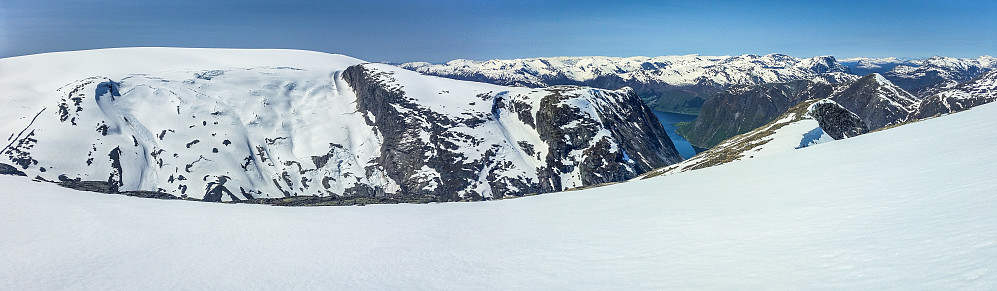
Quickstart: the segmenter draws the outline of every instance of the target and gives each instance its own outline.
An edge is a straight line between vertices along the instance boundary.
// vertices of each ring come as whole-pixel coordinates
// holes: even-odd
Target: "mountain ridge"
[[[695,113],[702,102],[711,94],[728,86],[738,84],[755,84],[813,78],[825,73],[847,72],[847,68],[839,66],[832,56],[825,56],[802,59],[780,54],[749,55],[735,56],[704,56],[694,55],[647,57],[559,57],[480,61],[458,60],[436,65],[423,62],[403,63],[401,67],[427,74],[452,78],[515,86],[540,87],[555,85],[582,85],[608,89],[631,87],[655,110],[683,113]]]

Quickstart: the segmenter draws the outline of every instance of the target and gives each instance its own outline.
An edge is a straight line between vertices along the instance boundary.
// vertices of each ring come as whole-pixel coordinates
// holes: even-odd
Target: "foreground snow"
[[[997,105],[984,105],[968,111],[888,130],[718,167],[586,190],[480,203],[297,208],[153,200],[73,191],[2,175],[0,214],[0,289],[185,289],[232,288],[269,289],[424,289],[658,289],[662,288],[759,289],[988,289],[997,285],[997,182],[992,175],[997,159],[997,136],[988,133],[997,125]]]

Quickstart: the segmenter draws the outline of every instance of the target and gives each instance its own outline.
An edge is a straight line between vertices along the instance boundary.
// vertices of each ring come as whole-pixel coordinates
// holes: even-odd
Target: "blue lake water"
[[[683,158],[687,159],[695,155],[696,151],[690,143],[682,137],[676,133],[676,126],[673,124],[680,122],[688,122],[693,121],[696,117],[696,115],[690,115],[664,112],[654,111],[655,114],[678,151]]]

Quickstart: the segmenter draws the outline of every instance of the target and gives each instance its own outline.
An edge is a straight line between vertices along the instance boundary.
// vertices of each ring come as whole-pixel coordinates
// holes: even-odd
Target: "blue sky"
[[[422,61],[439,62],[457,58],[482,59],[552,56],[649,56],[683,54],[724,55],[782,53],[800,57],[831,55],[839,57],[925,57],[935,55],[966,57],[997,54],[997,0],[967,1],[653,1],[301,1],[188,1],[97,0],[81,1],[5,0],[0,1],[0,57],[56,51],[133,46],[219,47],[246,48],[293,48],[344,54],[371,61]]]

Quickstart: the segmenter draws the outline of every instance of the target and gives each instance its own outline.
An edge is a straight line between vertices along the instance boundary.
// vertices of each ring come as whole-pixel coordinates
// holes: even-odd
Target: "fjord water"
[[[687,159],[695,155],[697,152],[688,141],[676,133],[676,128],[675,123],[684,122],[692,122],[696,117],[696,115],[692,115],[664,112],[658,111],[654,111],[655,114],[667,133],[669,137],[683,158]]]

